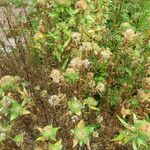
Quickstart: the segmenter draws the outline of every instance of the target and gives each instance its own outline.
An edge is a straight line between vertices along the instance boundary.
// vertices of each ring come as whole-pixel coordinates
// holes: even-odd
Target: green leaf
[[[69,101],[68,102],[68,106],[71,112],[78,115],[81,115],[81,109],[84,107],[80,101],[81,100],[78,100],[75,96],[74,99],[73,99]]]
[[[45,137],[41,136],[37,138],[36,141],[45,141],[46,140]]]
[[[20,135],[16,135],[14,139],[15,142],[20,143],[21,142],[22,143],[24,138],[24,134],[18,134]]]
[[[56,141],[56,135],[59,128],[53,128],[52,125],[48,125],[46,126],[42,129],[40,129],[41,135],[41,137],[44,137],[46,141],[47,140],[52,140]],[[38,140],[44,139],[42,138],[38,138]]]
[[[59,51],[55,51],[55,55],[58,61],[61,62],[61,55]]]
[[[15,119],[19,116],[20,116],[20,113],[22,109],[21,105],[16,101],[14,100],[12,100],[12,106],[10,112],[11,110],[10,121],[11,121]]]
[[[132,144],[133,150],[138,150],[138,149],[135,143],[133,141]]]
[[[14,113],[11,113],[10,117],[10,121],[12,121],[16,119],[19,115],[17,112],[12,112]]]
[[[67,47],[71,40],[71,38],[70,38],[64,43],[63,48],[65,49]]]
[[[30,114],[30,111],[26,110],[27,109],[22,109],[21,114],[24,115]]]
[[[48,150],[62,150],[63,145],[62,147],[62,141],[60,139],[58,142],[54,144],[50,144],[49,142],[48,146]]]
[[[72,84],[76,83],[79,79],[80,78],[78,72],[74,71],[75,72],[65,72],[64,75],[64,79],[70,84]]]
[[[51,12],[53,13],[48,13],[48,16],[54,18],[55,18],[59,17],[59,13],[57,12]]]
[[[64,70],[67,66],[69,59],[68,57],[64,62],[62,66],[62,70]]]
[[[128,76],[132,76],[132,70],[126,67],[124,69],[126,70],[124,71],[130,75]]]
[[[85,124],[83,123],[81,124],[83,125],[80,125],[79,125],[74,129],[71,130],[71,131],[74,135],[74,146],[77,145],[78,142],[81,147],[83,144],[87,144],[89,142],[90,138],[90,137],[92,134],[94,130],[94,127],[92,126],[84,126],[83,124]]]
[[[148,147],[147,144],[146,144],[143,142],[145,141],[140,138],[138,138],[138,146],[143,145],[143,146]]]
[[[0,96],[1,98],[4,94],[4,92],[2,88],[0,86]]]
[[[125,127],[128,129],[130,129],[130,125],[128,124],[122,119],[118,116],[117,116],[120,121],[123,125]]]
[[[85,99],[84,100],[84,104],[87,104],[89,108],[93,109],[94,110],[99,110],[99,109],[95,107],[98,103],[94,98],[90,97],[89,97]]]

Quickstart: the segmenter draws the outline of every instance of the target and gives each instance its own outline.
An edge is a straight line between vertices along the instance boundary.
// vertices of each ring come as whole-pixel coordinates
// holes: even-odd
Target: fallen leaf
[[[122,107],[121,112],[123,118],[127,117],[126,116],[131,114],[131,110],[129,109],[125,109],[127,108]]]

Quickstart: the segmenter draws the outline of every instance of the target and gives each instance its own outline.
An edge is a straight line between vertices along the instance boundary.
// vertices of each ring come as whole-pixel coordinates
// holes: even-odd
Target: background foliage
[[[150,0],[144,0],[66,0],[0,0],[0,31],[1,35],[0,40],[0,123],[0,149],[33,150],[45,149],[52,150],[70,149],[114,150],[129,149],[141,150],[150,148],[150,111],[149,107],[150,99]]]

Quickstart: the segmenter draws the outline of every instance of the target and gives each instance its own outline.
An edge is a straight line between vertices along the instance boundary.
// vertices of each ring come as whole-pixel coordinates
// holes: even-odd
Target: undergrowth
[[[0,2],[0,32],[2,36],[0,38],[0,110],[0,149],[4,150],[8,149],[23,150],[69,150],[73,149],[104,150],[119,150],[124,149],[143,150],[150,149],[150,45],[150,0],[144,0],[71,0],[9,0]]]

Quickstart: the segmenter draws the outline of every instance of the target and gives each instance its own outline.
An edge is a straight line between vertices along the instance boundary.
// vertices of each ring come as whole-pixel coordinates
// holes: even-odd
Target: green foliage
[[[95,127],[90,126],[86,126],[85,127],[84,122],[82,119],[77,126],[77,127],[71,130],[72,134],[73,132],[74,138],[73,143],[74,141],[73,147],[77,145],[78,144],[81,146],[83,146],[85,143],[88,147],[89,145],[90,136],[92,135],[94,128]]]
[[[95,110],[100,110],[97,108],[96,107],[98,103],[94,98],[90,97],[89,97],[85,99],[84,100],[84,104],[88,105],[89,108]]]
[[[31,99],[26,89],[25,90],[25,86],[21,86],[26,84],[19,84],[19,83],[21,79],[17,77],[8,76],[4,76],[0,81],[1,96],[0,97],[0,113],[1,119],[5,118],[6,120],[7,118],[7,122],[2,120],[0,127],[0,142],[4,142],[5,140],[10,139],[17,143],[23,143],[24,139],[24,137],[23,139],[24,134],[20,134],[15,136],[15,138],[13,134],[13,128],[18,119],[19,122],[19,119],[25,115],[30,114],[30,112],[28,109],[30,103],[31,106]],[[20,93],[19,98],[22,102],[18,101],[19,100],[14,99],[16,93]]]
[[[24,134],[19,134],[18,136],[17,134],[13,140],[17,143],[22,143],[24,139]]]
[[[61,143],[63,142],[61,140],[59,141],[54,144],[48,144],[48,150],[62,150],[62,146],[63,147]]]
[[[11,112],[10,117],[10,121],[11,121],[19,117],[20,116],[28,114],[30,114],[30,113],[27,109],[26,111],[26,107],[24,107],[17,102],[18,101],[12,100],[11,103],[10,114]]]
[[[60,140],[54,144],[55,143],[51,143],[49,142],[55,141],[56,141],[56,135],[59,129],[60,128],[55,128],[51,126],[53,125],[48,125],[43,128],[38,128],[39,132],[40,130],[40,136],[35,140],[38,141],[48,141],[49,143],[48,142],[47,149],[50,150],[61,150],[63,146],[62,146],[61,142],[62,144],[62,140]]]
[[[67,143],[67,139],[73,139],[73,147],[78,144],[81,146],[87,146],[87,149],[91,150],[90,143],[90,138],[93,132],[94,127],[87,124],[95,124],[101,127],[102,120],[107,123],[109,118],[114,123],[114,114],[121,114],[129,123],[120,118],[119,119],[126,129],[119,134],[113,141],[120,141],[124,144],[132,143],[133,149],[149,149],[149,135],[145,134],[150,123],[143,120],[147,115],[149,119],[150,79],[150,20],[150,0],[47,0],[10,0],[6,2],[2,0],[0,6],[7,6],[7,8],[2,8],[0,23],[2,35],[0,42],[0,75],[3,76],[0,80],[0,147],[3,143],[5,149],[9,149],[9,140],[13,140],[11,149],[25,149],[29,149],[37,144],[42,149],[57,150],[70,148],[70,140]],[[17,132],[19,130],[30,131],[25,133],[31,138],[31,142],[28,147],[23,136],[22,132]],[[140,119],[131,124],[131,112],[135,113]],[[35,128],[40,125],[44,128],[39,128],[40,136],[36,138],[37,132]],[[52,126],[58,124],[62,129],[59,135],[58,129]],[[112,130],[120,128],[118,124],[112,124]],[[112,146],[107,137],[105,145]],[[57,141],[56,135],[66,138]],[[23,129],[18,128],[18,124],[22,124]],[[103,133],[101,138],[106,137],[107,133]],[[31,123],[26,123],[26,118]],[[86,120],[87,125],[85,125],[83,120]],[[54,125],[44,126],[49,123]],[[67,134],[71,130],[71,135]],[[105,149],[111,149],[106,146]],[[27,85],[24,80],[28,81]],[[36,143],[33,142],[37,138]]]
[[[133,125],[131,125],[129,124],[119,117],[118,117],[120,121],[126,129],[127,130],[121,131],[119,135],[112,140],[115,141],[119,141],[123,143],[121,144],[126,144],[130,142],[131,142],[134,150],[140,149],[142,147],[140,146],[144,146],[147,150],[148,149],[148,145],[147,145],[149,141],[150,137],[149,132],[149,122],[147,122],[144,120],[136,120]]]
[[[59,128],[55,128],[51,126],[53,125],[48,125],[43,128],[38,128],[41,134],[41,135],[38,139],[37,137],[38,142],[40,139],[41,141],[50,140],[56,141],[56,135]]]
[[[17,77],[8,76],[4,76],[1,80],[0,85],[1,92],[6,91],[10,91],[18,87],[17,81],[19,80],[19,77],[15,76]]]
[[[7,125],[3,126],[5,125],[0,124],[0,142],[2,142],[8,138],[7,132],[8,134],[11,129],[12,127],[12,125]]]
[[[74,72],[65,72],[64,74],[64,78],[69,84],[73,84],[77,82],[79,79],[79,74],[77,72],[73,71]]]
[[[84,107],[81,101],[79,100],[78,100],[75,96],[72,100],[68,101],[68,106],[71,112],[71,113],[79,115],[81,115],[81,109],[85,108]]]

